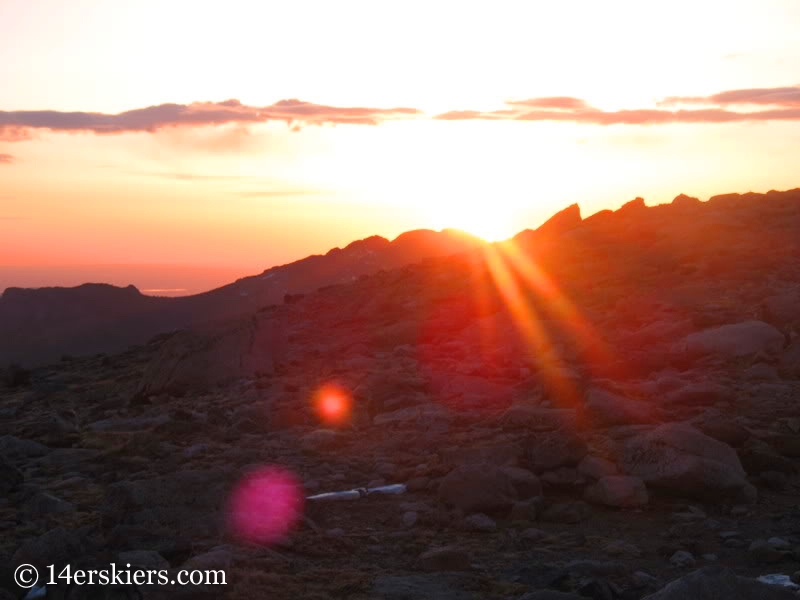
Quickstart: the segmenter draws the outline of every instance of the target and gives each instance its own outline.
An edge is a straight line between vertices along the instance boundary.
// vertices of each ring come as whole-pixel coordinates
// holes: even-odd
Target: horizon
[[[1,4],[0,21],[15,24],[0,43],[0,77],[6,83],[0,110],[0,287],[69,285],[94,280],[176,295],[201,292],[241,277],[377,234],[390,239],[408,230],[456,228],[493,242],[537,226],[566,205],[578,202],[587,216],[643,196],[650,205],[667,202],[680,192],[704,199],[722,193],[794,188],[800,161],[793,142],[800,137],[800,39],[800,9],[792,0],[695,6],[683,0],[667,7],[643,7],[629,0],[602,5],[578,1],[557,6],[502,1],[491,11],[444,2],[434,7],[411,3],[402,12],[361,2],[252,5],[236,1],[223,14],[210,2],[115,6],[95,0],[73,6],[39,0]]]
[[[379,237],[393,242],[407,231],[390,237],[377,234],[367,235],[318,252],[289,259],[285,262],[263,266],[235,266],[161,263],[125,264],[31,265],[0,265],[0,297],[10,288],[25,288],[30,289],[75,287],[85,284],[107,284],[119,287],[133,286],[144,295],[167,297],[180,297],[204,293],[234,282],[240,278],[254,276],[273,268],[287,265],[311,256],[321,256],[337,248],[344,248],[354,242],[373,237]],[[503,242],[526,230],[535,230],[553,216],[568,207],[563,205],[535,226],[523,227],[506,238],[495,240],[474,236],[488,243]],[[439,234],[449,229],[467,235],[476,235],[465,231],[452,228],[433,230]],[[647,207],[669,204],[671,200],[654,204],[644,201]],[[27,282],[36,282],[42,280],[51,282],[43,285],[26,285]],[[581,218],[585,219],[597,213],[585,214],[581,208]],[[682,192],[675,196],[683,195],[694,196]],[[137,284],[135,280],[144,281],[144,284]],[[192,287],[168,287],[182,285]],[[710,198],[704,198],[700,202],[705,202]]]

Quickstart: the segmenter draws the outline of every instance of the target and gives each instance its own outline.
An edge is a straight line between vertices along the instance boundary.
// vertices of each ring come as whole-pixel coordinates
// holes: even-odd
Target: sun
[[[451,228],[460,230],[478,237],[489,242],[494,242],[510,238],[516,233],[512,216],[500,207],[487,203],[483,205],[450,203],[446,205],[433,206],[431,210],[433,223],[437,229]]]

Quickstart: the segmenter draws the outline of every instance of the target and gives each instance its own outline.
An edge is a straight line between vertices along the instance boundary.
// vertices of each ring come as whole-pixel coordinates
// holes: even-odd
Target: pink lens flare
[[[275,466],[267,466],[245,476],[230,496],[228,515],[229,526],[234,534],[243,541],[263,545],[270,545],[285,539],[291,529],[301,519],[304,500],[301,483],[292,473]]]

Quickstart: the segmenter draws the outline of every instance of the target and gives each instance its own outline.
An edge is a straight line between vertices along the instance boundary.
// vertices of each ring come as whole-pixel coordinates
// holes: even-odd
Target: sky
[[[577,201],[585,216],[641,196],[652,206],[684,193],[706,199],[713,194],[800,188],[800,3],[796,0],[716,1],[507,1],[477,2],[218,1],[0,0],[0,290],[13,284],[34,287],[103,281],[171,295],[195,292],[375,234],[390,238],[410,229],[455,227],[494,240],[540,224],[555,212]]]

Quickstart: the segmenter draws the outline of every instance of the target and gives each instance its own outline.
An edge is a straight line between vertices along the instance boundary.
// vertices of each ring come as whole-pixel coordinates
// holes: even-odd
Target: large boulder
[[[537,473],[562,467],[576,466],[588,453],[588,448],[585,442],[571,430],[562,429],[557,431],[543,434],[535,434],[525,441],[525,457],[528,468]]]
[[[509,510],[518,497],[518,493],[514,483],[514,478],[504,470],[488,463],[464,464],[455,469],[442,479],[439,489],[439,497],[445,504],[457,507],[466,513],[480,512],[491,513],[501,512]]]
[[[224,507],[231,474],[216,470],[188,470],[152,478],[114,483],[108,487],[104,503],[101,507],[104,525],[110,529],[121,525],[162,530],[164,534],[171,534],[189,537],[212,537],[219,534],[224,521]]]
[[[797,596],[794,592],[786,588],[760,582],[756,580],[738,576],[731,570],[725,567],[717,566],[711,566],[693,572],[670,583],[656,593],[646,596],[644,600],[727,600],[731,599],[744,600],[796,600]]]
[[[626,473],[640,478],[649,486],[692,497],[707,499],[731,499],[737,501],[754,501],[755,489],[747,481],[745,472],[736,453],[730,446],[705,435],[690,425],[669,423],[633,437],[624,444],[622,452],[622,467]]]
[[[610,426],[649,423],[656,421],[655,411],[649,406],[641,401],[633,400],[601,388],[591,388],[586,392],[585,412],[588,419],[593,425]]]
[[[588,487],[585,492],[586,501],[613,507],[636,507],[646,505],[648,501],[648,495],[646,487],[640,478],[626,476],[608,476],[602,478],[594,484]]]
[[[784,293],[768,297],[762,302],[762,311],[764,315],[764,319],[770,323],[777,325],[791,324],[800,321],[800,293],[794,292],[784,292]]]
[[[713,355],[725,358],[736,358],[754,355],[761,353],[770,354],[778,354],[783,347],[785,340],[784,336],[774,327],[762,321],[754,320],[724,325],[689,334],[678,348],[690,356],[700,356]]]
[[[178,332],[167,339],[146,368],[137,394],[145,396],[160,393],[168,393],[178,397],[194,391],[203,391],[218,385],[244,378],[251,378],[274,373],[275,362],[285,353],[286,337],[285,325],[278,318],[270,318],[263,312],[224,327],[219,325],[196,331],[192,330]]]

